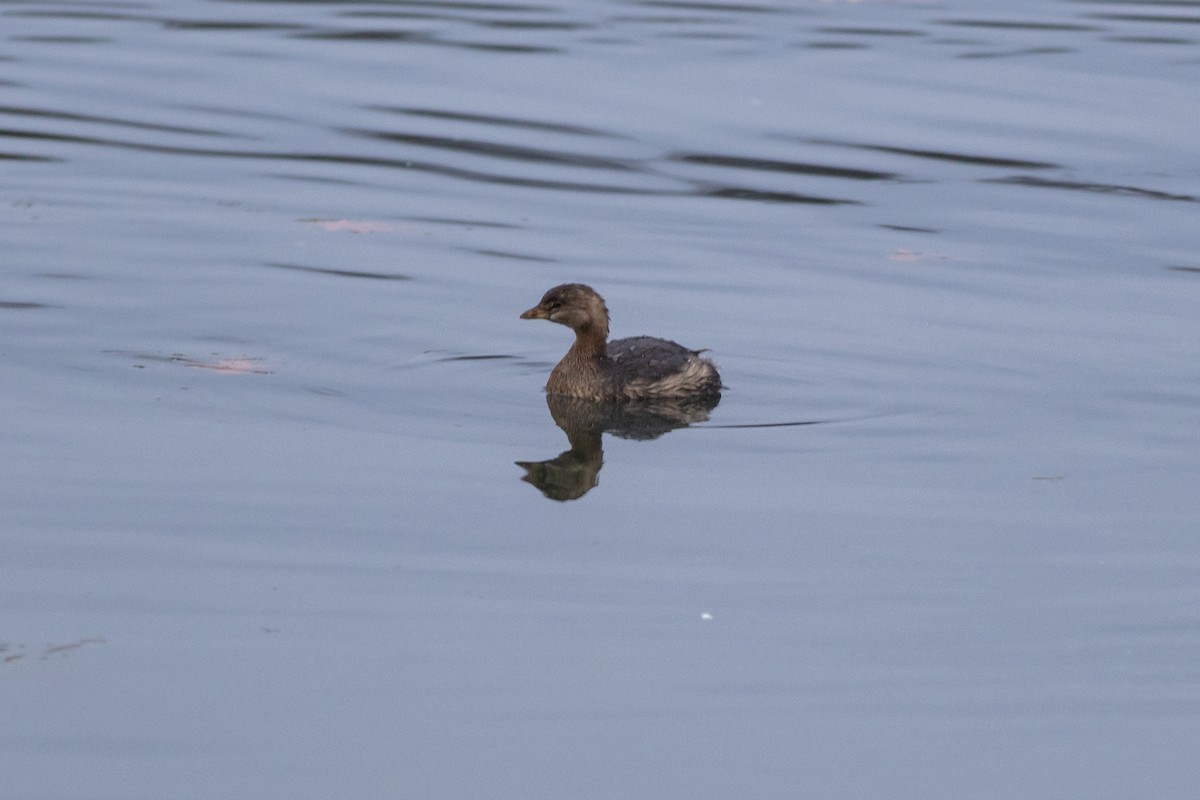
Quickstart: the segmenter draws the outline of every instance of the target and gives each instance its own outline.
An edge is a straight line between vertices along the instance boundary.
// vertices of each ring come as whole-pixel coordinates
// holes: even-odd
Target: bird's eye
[[[558,310],[561,306],[561,301],[556,299],[548,302],[548,309],[552,311]]]

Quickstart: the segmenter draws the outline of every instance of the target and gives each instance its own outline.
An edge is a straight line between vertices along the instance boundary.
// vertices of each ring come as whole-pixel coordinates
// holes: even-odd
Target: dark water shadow
[[[975,59],[979,60],[1007,58],[1027,56],[1052,55],[1059,55],[1073,53],[1074,49],[1061,47],[1032,47],[1008,50],[982,51],[969,52],[960,54],[957,58],[966,59]]]
[[[0,301],[0,309],[7,310],[21,310],[42,309],[55,308],[56,306],[36,302],[22,301]]]
[[[682,152],[670,154],[665,159],[672,161],[693,164],[786,174],[797,174],[829,178],[868,181],[898,181],[903,177],[895,173],[774,159],[735,156],[707,153]]]
[[[559,54],[565,52],[562,47],[525,43],[450,39],[425,30],[362,28],[348,29],[319,28],[305,30],[291,34],[294,38],[329,41],[352,42],[401,43],[411,45],[424,45],[487,52],[522,54]]]
[[[864,27],[856,26],[837,26],[833,27],[818,27],[814,29],[814,33],[851,36],[894,37],[920,37],[929,36],[926,32],[905,28]]]
[[[522,480],[535,486],[549,499],[560,501],[579,499],[597,485],[599,472],[603,464],[602,434],[607,433],[626,439],[645,441],[656,439],[671,431],[706,421],[710,412],[720,401],[720,396],[703,399],[678,399],[649,402],[610,401],[604,402],[547,394],[546,402],[554,422],[567,435],[569,448],[553,458],[541,461],[518,461],[514,463],[526,470]]]
[[[750,429],[767,428],[798,427],[828,424],[835,420],[802,420],[800,421],[772,422],[766,423],[750,423],[707,425],[702,427],[716,429]]]
[[[733,2],[724,2],[697,0],[632,0],[629,5],[650,8],[712,13],[721,12],[740,14],[776,14],[783,13],[790,8],[785,4],[768,4]]]
[[[504,117],[485,114],[420,107],[368,106],[369,110],[408,116],[531,130],[549,133],[613,139],[628,138],[605,130],[578,125],[515,117]]]
[[[279,262],[265,262],[264,265],[270,268],[343,277],[377,280],[403,281],[412,280],[412,276],[399,273],[385,273],[379,272],[318,267]]]
[[[976,153],[964,153],[931,149],[909,148],[882,144],[842,141],[826,139],[804,139],[805,143],[818,145],[842,147],[929,160],[944,161],[969,165],[1016,169],[1062,169],[1061,165],[1050,163],[1008,158],[1000,156]],[[794,137],[785,136],[780,138],[790,139]]]
[[[0,116],[14,116],[59,121],[77,122],[104,125],[173,134],[221,137],[231,137],[235,134],[211,129],[180,126],[112,117],[61,111],[51,109],[22,106],[0,105]]]
[[[719,185],[705,187],[699,184],[695,194],[700,196],[723,199],[742,200],[781,204],[789,203],[832,206],[837,205],[862,205],[861,201],[850,199],[783,191],[765,190],[742,186]]]
[[[435,359],[435,362],[442,363],[450,362],[471,361],[504,360],[517,360],[519,357],[508,354],[460,354],[458,355],[451,355]]]
[[[1194,45],[1198,43],[1196,39],[1180,37],[1134,35],[1120,35],[1114,36],[1104,37],[1105,41],[1128,44],[1165,45]]]
[[[1133,13],[1089,13],[1081,15],[1087,18],[1109,21],[1167,24],[1200,25],[1200,16]],[[1200,4],[1184,2],[1170,2],[1170,0],[1157,0],[1153,3],[1145,3],[1149,5],[1169,5],[1175,7],[1200,9]],[[1130,1],[1125,5],[1137,5],[1138,3]]]
[[[440,136],[412,133],[357,129],[342,129],[343,134],[399,144],[417,146],[447,151],[464,153],[511,161],[536,162],[557,165],[619,171],[640,171],[642,167],[630,161],[584,154],[481,140],[475,140],[453,136]]]
[[[41,155],[4,152],[0,151],[0,161],[16,161],[46,163],[62,163],[64,159]]]
[[[1152,199],[1182,202],[1200,202],[1200,197],[1192,195],[1171,193],[1134,186],[1048,179],[1031,176],[1011,176],[1006,178],[984,179],[983,183],[990,183],[1078,191],[1101,194],[1124,195]]]
[[[494,258],[532,263],[559,263],[560,259],[530,254],[520,253],[490,249],[467,248],[467,252],[472,252],[482,256]]]
[[[1093,32],[1104,29],[1097,26],[1077,23],[1060,23],[1011,20],[969,19],[942,19],[934,21],[934,24],[953,27],[1033,31],[1060,32]]]

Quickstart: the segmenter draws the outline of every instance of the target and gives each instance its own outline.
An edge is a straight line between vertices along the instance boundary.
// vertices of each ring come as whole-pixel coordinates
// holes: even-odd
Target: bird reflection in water
[[[527,472],[521,479],[538,488],[548,498],[561,501],[578,499],[597,485],[599,472],[603,464],[602,434],[606,432],[626,439],[651,440],[675,429],[706,421],[709,413],[720,401],[720,395],[703,398],[675,398],[650,401],[598,401],[547,393],[546,401],[554,422],[566,433],[570,448],[552,459],[544,461],[519,461],[515,463]]]

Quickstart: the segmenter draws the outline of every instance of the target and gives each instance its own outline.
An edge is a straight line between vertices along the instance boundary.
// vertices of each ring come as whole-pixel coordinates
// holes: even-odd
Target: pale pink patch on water
[[[306,223],[313,224],[327,231],[359,233],[375,233],[396,232],[403,231],[404,225],[382,221],[335,219],[307,219],[301,221]]]
[[[243,358],[216,358],[212,360],[203,360],[192,358],[178,358],[179,361],[189,367],[199,368],[225,374],[251,374],[260,375],[271,374],[271,371],[263,367],[261,359]]]
[[[894,251],[888,256],[889,260],[906,263],[938,261],[944,261],[948,260],[948,256],[938,253],[929,253],[917,251],[905,250],[902,249]]]

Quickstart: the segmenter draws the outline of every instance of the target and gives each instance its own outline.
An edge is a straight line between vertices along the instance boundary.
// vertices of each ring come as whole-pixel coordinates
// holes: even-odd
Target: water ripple
[[[1061,180],[1053,180],[1030,176],[1012,176],[1004,178],[988,179],[983,182],[1045,188],[1062,189],[1105,194],[1126,195],[1154,199],[1187,202],[1200,202],[1200,197],[1192,195],[1172,193],[1132,186]]]
[[[668,197],[700,197],[779,204],[862,205],[867,198],[821,189],[821,181],[866,182],[922,181],[928,177],[896,169],[899,159],[881,166],[846,164],[788,151],[724,152],[681,141],[653,145],[618,128],[581,123],[565,112],[561,120],[420,102],[355,104],[360,120],[332,128],[291,115],[233,108],[224,112],[236,121],[227,128],[159,121],[157,112],[98,113],[90,109],[30,102],[0,105],[0,117],[29,122],[0,128],[0,139],[66,146],[55,152],[24,152],[17,146],[0,153],[0,161],[62,162],[69,146],[113,148],[172,156],[338,165],[432,175],[480,184],[563,192]],[[853,37],[850,42],[807,43],[808,47],[917,47],[946,43],[930,38],[939,27],[979,30],[978,41],[956,43],[979,49],[956,54],[961,59],[1072,53],[1067,35],[1109,31],[1099,20],[1187,23],[1192,17],[1171,12],[1197,3],[1077,3],[1088,12],[1061,19],[1062,5],[1039,17],[938,17],[916,8],[904,8],[905,19],[886,18],[873,25],[828,8],[798,9],[785,3],[672,0],[637,0],[614,7],[584,7],[566,3],[404,2],[382,4],[334,3],[328,11],[299,13],[321,5],[263,0],[224,6],[218,15],[158,17],[135,7],[18,9],[5,16],[156,25],[179,36],[215,31],[279,41],[299,38],[376,41],[511,52],[564,52],[580,45],[649,44],[665,34],[750,38],[794,48],[797,34]],[[1058,162],[944,147],[910,147],[883,141],[866,142],[764,133],[765,138],[810,147],[839,147],[900,157],[1025,172],[1064,169]],[[1194,202],[1196,196],[1116,184],[1038,178],[1023,174],[998,177],[991,182]],[[272,141],[306,141],[292,130],[308,124],[343,137],[314,150],[287,147],[213,147],[195,137]],[[278,124],[282,130],[249,130],[235,123],[251,119]],[[372,112],[404,121],[395,127],[361,118]],[[504,248],[476,248],[495,257],[527,258]],[[1170,7],[1161,13],[1126,13],[1130,6]],[[99,133],[104,129],[153,133],[145,138]],[[211,117],[221,110],[193,103],[188,108]],[[228,11],[255,8],[253,17],[237,18]],[[632,27],[641,31],[624,38],[613,35]],[[503,131],[528,132],[515,141]],[[1040,34],[1056,34],[1052,42],[1038,41]],[[809,177],[818,189],[795,183]]]
[[[945,151],[941,150],[912,148],[870,143],[841,142],[824,139],[809,139],[809,143],[859,149],[923,159],[954,162],[963,164],[1007,168],[1040,169],[1062,169],[1061,165],[1052,163],[1009,158],[1000,156]]]
[[[876,181],[890,181],[899,180],[901,176],[895,173],[825,165],[761,158],[729,156],[709,153],[685,153],[668,154],[667,159],[680,162],[788,174],[800,174],[853,180]]]
[[[0,309],[7,310],[25,310],[53,308],[56,306],[42,303],[26,301],[0,301]]]
[[[941,25],[958,27],[1017,30],[1063,32],[1091,32],[1103,29],[1095,26],[1073,23],[1051,23],[1015,20],[954,19],[943,19],[934,21]]]
[[[41,155],[18,153],[11,153],[0,151],[0,160],[11,161],[41,162],[48,163],[61,163],[64,159]]]
[[[1096,13],[1084,15],[1089,18],[1106,20],[1148,23],[1159,23],[1196,25],[1200,24],[1200,16],[1182,16],[1159,14],[1131,14],[1109,13]]]
[[[157,123],[152,123],[115,117],[92,115],[39,108],[16,106],[0,105],[0,116],[7,115],[43,119],[97,124],[168,133],[173,133],[204,136],[227,137],[233,135],[223,132],[210,129],[187,127]]]
[[[656,8],[678,9],[692,11],[728,13],[777,14],[787,10],[786,6],[746,3],[700,2],[696,0],[632,0],[631,5]]]
[[[824,205],[859,205],[861,201],[842,198],[836,198],[783,191],[762,190],[747,187],[729,186],[716,186],[705,189],[699,189],[698,194],[714,198],[757,201],[771,203],[786,203]]]
[[[369,106],[370,110],[428,118],[524,129],[546,132],[595,137],[614,138],[625,138],[617,133],[579,125],[528,119],[429,108],[413,107]]]
[[[911,29],[895,28],[885,28],[849,26],[845,27],[819,27],[814,30],[819,33],[839,35],[885,37],[921,37],[928,36],[925,32]]]
[[[563,151],[557,151],[520,145],[506,144],[484,140],[474,140],[455,137],[359,129],[342,129],[346,134],[370,139],[479,155],[505,160],[537,162],[594,169],[621,171],[639,171],[639,167],[628,161]]]
[[[371,271],[317,267],[281,262],[265,262],[265,266],[278,269],[320,274],[333,276],[377,280],[402,281],[412,280],[411,276],[398,273],[387,273]]]

